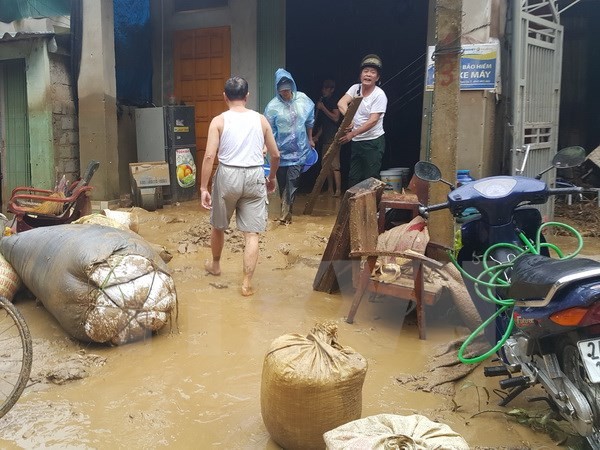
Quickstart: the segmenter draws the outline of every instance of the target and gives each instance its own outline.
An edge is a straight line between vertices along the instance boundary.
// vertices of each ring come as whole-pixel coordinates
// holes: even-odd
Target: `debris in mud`
[[[164,246],[157,244],[156,244],[149,242],[150,246],[158,253],[162,260],[166,263],[170,262],[173,257],[173,256]]]
[[[597,200],[584,199],[583,201],[576,202],[570,205],[562,202],[556,202],[555,207],[555,221],[567,223],[575,228],[584,237],[596,237],[600,236],[600,209],[597,205]],[[565,230],[560,230],[556,229],[557,234],[565,235],[570,234]]]
[[[76,355],[61,363],[59,366],[48,371],[44,374],[44,378],[48,381],[52,383],[61,385],[69,381],[77,380],[85,378],[89,376],[89,372],[84,367],[81,363],[81,356]]]
[[[229,287],[229,285],[227,284],[214,282],[210,282],[209,285],[217,289],[225,289]]]
[[[199,250],[199,246],[191,242],[183,242],[185,243],[181,243],[178,247],[178,253],[182,254],[191,253],[197,253]]]
[[[291,245],[288,243],[281,243],[278,248],[279,252],[285,256],[286,262],[285,266],[281,268],[276,268],[276,270],[281,270],[288,269],[300,263],[308,267],[315,268],[319,267],[320,260],[316,258],[305,257],[300,255],[298,251],[293,251]]]
[[[71,381],[86,378],[92,374],[92,369],[100,367],[106,363],[107,359],[96,354],[88,353],[82,348],[75,353],[71,352],[63,354],[61,348],[56,346],[56,344],[45,340],[34,340],[33,345],[33,350],[36,357],[34,361],[34,366],[30,378],[32,383],[37,384],[56,384],[61,385]]]
[[[417,374],[403,374],[396,377],[397,381],[410,390],[417,391],[432,392],[450,396],[455,394],[455,382],[465,377],[473,371],[479,364],[463,364],[458,359],[458,350],[466,338],[462,338],[439,346],[434,351],[433,358],[425,371]],[[479,340],[475,340],[469,347],[466,357],[471,357],[475,355],[481,354],[487,350],[488,345]]]
[[[194,225],[187,230],[182,231],[174,236],[172,242],[178,243],[178,252],[182,254],[193,252],[198,252],[200,247],[210,248],[211,224],[207,222]],[[243,233],[236,229],[228,228],[225,232],[226,236],[225,240],[224,247],[234,253],[239,253],[243,252],[245,241]],[[259,249],[264,251],[264,237],[259,234]]]
[[[288,255],[291,249],[291,247],[289,243],[283,243],[282,245],[281,243],[278,249],[283,255]]]

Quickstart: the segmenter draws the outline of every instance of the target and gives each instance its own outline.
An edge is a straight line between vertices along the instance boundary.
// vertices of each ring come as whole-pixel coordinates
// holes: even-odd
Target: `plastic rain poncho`
[[[298,92],[295,82],[290,73],[284,69],[278,68],[275,74],[275,87],[276,95],[267,105],[264,113],[272,128],[281,157],[280,166],[303,165],[307,159],[311,149],[308,138],[306,127],[312,128],[314,124],[314,102],[302,92]],[[284,77],[291,81],[293,97],[291,101],[285,102],[277,91],[277,84]]]

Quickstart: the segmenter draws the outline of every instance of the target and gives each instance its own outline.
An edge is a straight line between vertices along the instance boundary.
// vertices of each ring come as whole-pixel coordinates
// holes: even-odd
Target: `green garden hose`
[[[497,294],[498,289],[510,286],[510,282],[500,277],[505,275],[506,270],[512,268],[514,261],[493,265],[487,263],[491,261],[490,254],[499,248],[507,248],[516,252],[515,260],[524,254],[540,254],[542,249],[546,248],[555,251],[559,259],[567,259],[575,257],[581,250],[583,246],[583,238],[577,230],[569,225],[557,222],[548,222],[541,225],[536,234],[536,239],[533,244],[522,232],[518,234],[523,243],[523,247],[510,243],[500,243],[490,246],[484,253],[482,260],[483,269],[476,279],[461,267],[456,259],[454,252],[449,252],[450,259],[460,272],[464,278],[468,279],[474,283],[474,289],[478,297],[487,302],[497,305],[496,311],[475,330],[471,333],[461,346],[458,352],[458,359],[465,364],[472,364],[481,362],[498,352],[512,333],[514,326],[514,318],[512,314],[512,309],[515,303],[514,299],[501,299]],[[468,347],[489,325],[494,323],[497,318],[504,314],[510,314],[508,325],[503,335],[493,347],[483,354],[471,357],[464,356]],[[578,245],[576,250],[565,256],[558,246],[542,241],[542,233],[543,229],[551,226],[566,229],[569,233],[577,238]]]

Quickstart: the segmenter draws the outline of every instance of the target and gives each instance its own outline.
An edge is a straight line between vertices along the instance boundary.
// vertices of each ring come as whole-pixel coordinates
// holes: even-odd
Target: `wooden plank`
[[[338,140],[346,133],[346,130],[352,122],[357,109],[361,102],[363,97],[355,97],[349,105],[345,116],[332,142],[332,143],[323,157],[321,165],[321,170],[315,182],[313,189],[308,198],[303,214],[306,215],[312,214],[317,198],[327,177],[332,162],[334,158],[339,152],[341,147]]]
[[[416,301],[416,295],[414,287],[414,280],[406,278],[407,279],[399,279],[392,283],[386,283],[378,281],[379,280],[370,279],[368,284],[366,290],[377,295],[385,295],[398,298],[404,300]],[[425,305],[435,305],[441,296],[441,289],[437,289],[432,285],[426,284],[422,292],[422,300]]]
[[[339,289],[333,263],[339,261],[349,260],[350,246],[350,231],[349,224],[350,216],[349,199],[359,193],[371,190],[376,190],[377,203],[379,201],[384,190],[386,184],[374,178],[370,178],[361,182],[347,190],[342,200],[339,211],[320,264],[313,282],[313,289],[317,291],[330,293],[337,292]]]
[[[370,191],[358,194],[349,199],[350,213],[350,219],[349,223],[351,242],[351,253],[375,251],[377,247],[378,231],[377,222],[371,219],[377,215],[376,196],[376,191]]]
[[[437,260],[421,254],[410,249],[408,249],[402,252],[388,251],[351,251],[350,255],[351,257],[374,256],[379,256],[396,257],[408,259],[415,259],[420,261],[432,267],[437,268],[442,268],[445,264]]]

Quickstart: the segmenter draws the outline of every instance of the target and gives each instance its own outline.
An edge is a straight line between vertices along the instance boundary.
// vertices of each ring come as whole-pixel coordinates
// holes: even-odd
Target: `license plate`
[[[589,378],[592,383],[600,383],[600,338],[595,338],[593,339],[579,341],[577,345]]]

